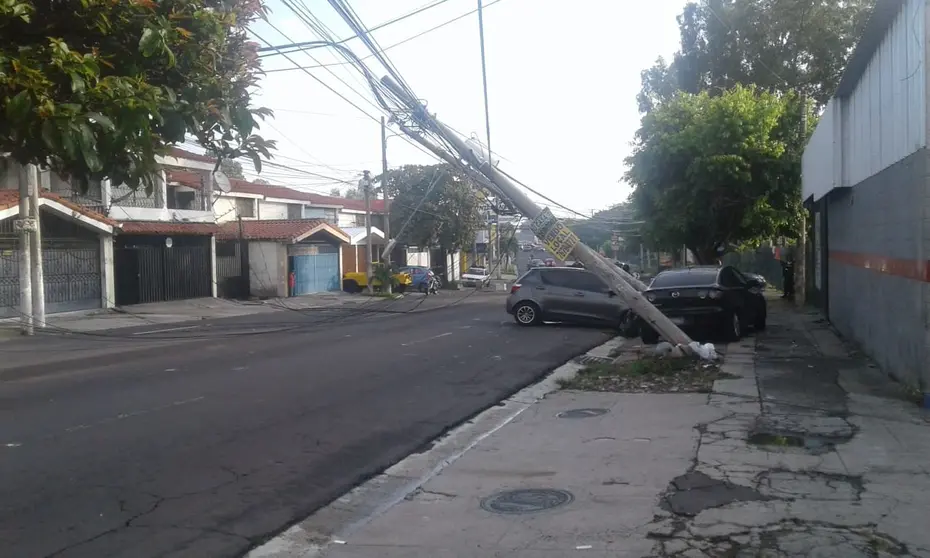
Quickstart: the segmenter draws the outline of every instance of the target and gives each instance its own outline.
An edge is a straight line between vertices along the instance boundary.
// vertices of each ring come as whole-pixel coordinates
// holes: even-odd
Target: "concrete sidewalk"
[[[769,330],[727,347],[723,371],[732,377],[714,382],[713,394],[622,394],[560,391],[516,414],[516,418],[479,433],[457,454],[431,460],[428,454],[416,456],[369,483],[382,489],[358,489],[252,553],[250,557],[325,556],[330,558],[607,557],[834,557],[930,556],[930,537],[926,510],[930,508],[930,427],[927,414],[866,360],[849,350],[816,314],[800,313],[777,301],[771,305]],[[385,497],[385,486],[408,486],[402,497]]]

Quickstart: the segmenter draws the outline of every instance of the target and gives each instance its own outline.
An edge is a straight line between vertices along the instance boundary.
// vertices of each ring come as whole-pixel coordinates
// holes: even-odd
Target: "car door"
[[[542,285],[536,287],[536,292],[540,293],[540,301],[544,312],[548,318],[557,321],[572,321],[581,318],[579,300],[585,295],[574,283],[572,278],[573,272],[569,270],[561,269],[541,268]]]
[[[720,272],[720,283],[725,289],[728,304],[731,308],[739,313],[741,320],[745,323],[751,323],[755,316],[755,310],[749,295],[749,287],[744,278],[743,279],[733,267],[723,267]]]
[[[579,314],[585,319],[614,325],[619,324],[624,307],[617,296],[612,294],[612,290],[606,282],[589,271],[581,271],[572,274],[574,284],[583,292],[583,296],[575,296]]]
[[[734,271],[746,286],[747,294],[746,293],[747,303],[752,307],[753,317],[754,321],[763,310],[765,304],[763,286],[751,278],[734,268]]]

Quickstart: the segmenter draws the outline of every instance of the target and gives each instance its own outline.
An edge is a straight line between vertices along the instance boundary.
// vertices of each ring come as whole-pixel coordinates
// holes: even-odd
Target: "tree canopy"
[[[469,181],[460,171],[444,164],[427,166],[415,165],[404,166],[389,173],[388,188],[393,200],[391,206],[391,228],[398,236],[398,241],[420,247],[437,246],[449,251],[465,248],[473,244],[477,232],[483,225],[482,210],[482,200]],[[409,217],[411,222],[401,231]]]
[[[0,0],[0,94],[5,112],[0,121],[0,152],[9,152],[18,163],[44,165],[81,185],[105,178],[137,188],[153,189],[157,155],[191,135],[208,151],[227,158],[249,155],[260,173],[262,157],[268,158],[275,144],[253,133],[258,127],[256,121],[272,114],[268,109],[251,107],[251,93],[261,72],[255,44],[247,41],[246,26],[267,13],[261,0]]]
[[[691,93],[710,91],[715,94],[739,84],[754,85],[772,91],[804,93],[819,105],[825,104],[836,89],[848,57],[861,34],[875,0],[701,0],[688,3],[679,17],[680,48],[670,63],[662,59],[641,74],[642,90],[638,97],[640,111],[646,112],[675,95],[679,90]]]
[[[800,158],[806,135],[800,132],[802,105],[797,95],[771,93],[754,88],[737,86],[721,95],[680,93],[645,115],[636,137],[633,154],[626,161],[629,167],[626,178],[635,187],[631,199],[638,217],[645,221],[642,231],[646,240],[661,250],[687,246],[703,264],[717,260],[717,248],[757,244],[776,235],[789,234],[797,227],[800,213]]]

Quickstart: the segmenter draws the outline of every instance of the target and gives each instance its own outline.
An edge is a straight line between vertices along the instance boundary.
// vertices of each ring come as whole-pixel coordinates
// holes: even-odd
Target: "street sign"
[[[551,254],[560,260],[568,259],[573,249],[580,243],[580,239],[554,216],[548,208],[544,208],[530,224],[530,228],[548,249]]]

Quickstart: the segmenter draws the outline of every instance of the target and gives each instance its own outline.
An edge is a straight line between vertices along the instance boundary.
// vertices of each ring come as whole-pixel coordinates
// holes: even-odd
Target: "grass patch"
[[[687,357],[673,358],[644,357],[638,359],[606,364],[597,364],[586,367],[573,378],[561,381],[560,386],[564,389],[588,391],[638,393],[710,393],[714,380],[731,378],[732,376],[721,372],[718,364],[705,362]]]

